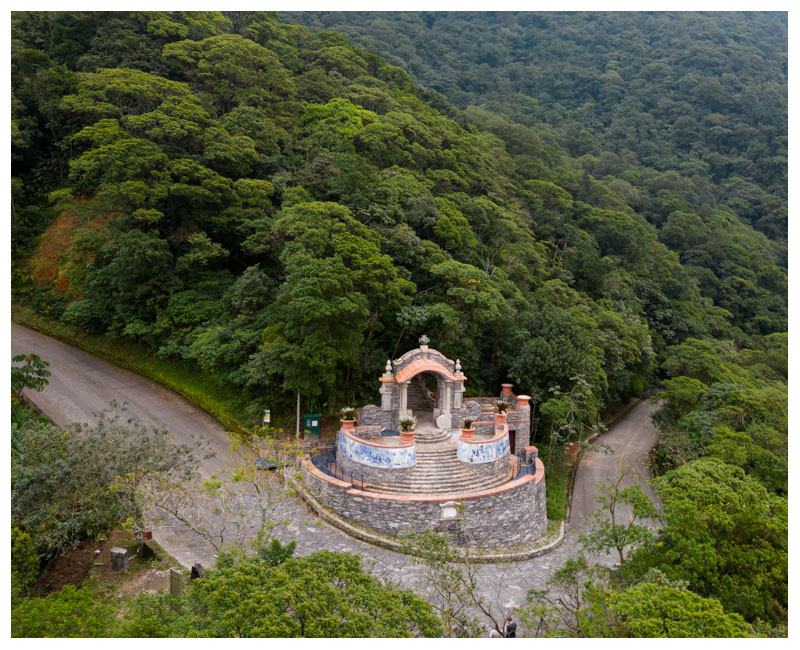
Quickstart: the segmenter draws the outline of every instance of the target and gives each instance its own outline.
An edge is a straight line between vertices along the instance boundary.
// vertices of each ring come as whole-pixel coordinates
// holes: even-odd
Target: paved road
[[[572,512],[570,518],[570,529],[581,528],[586,526],[590,517],[596,506],[597,482],[612,483],[621,475],[623,486],[629,486],[636,483],[642,484],[643,490],[655,504],[657,496],[646,483],[651,477],[646,461],[647,455],[657,441],[656,432],[649,417],[657,406],[644,402],[637,405],[621,418],[601,437],[593,443],[594,450],[587,450],[582,457],[576,476],[572,499]],[[619,506],[616,512],[618,522],[622,523],[631,516],[627,508]]]
[[[201,436],[218,456],[202,462],[206,473],[218,472],[231,462],[228,438],[223,428],[212,418],[175,393],[158,384],[73,347],[12,322],[11,335],[11,355],[35,353],[50,364],[49,386],[41,394],[26,390],[26,394],[56,425],[65,426],[74,422],[96,422],[94,413],[107,409],[112,401],[128,403],[129,415],[145,425],[166,428],[178,442],[189,444]]]
[[[105,407],[112,400],[129,402],[133,415],[144,423],[168,428],[179,442],[184,442],[200,434],[217,450],[217,457],[205,463],[207,471],[218,472],[230,458],[225,432],[215,421],[172,392],[154,383],[74,348],[12,323],[12,354],[35,353],[50,363],[50,384],[44,392],[27,395],[58,424],[93,420],[92,413]],[[655,432],[650,421],[653,406],[643,402],[636,406],[595,443],[611,447],[616,453],[586,452],[576,474],[571,518],[563,544],[559,549],[542,557],[516,563],[510,567],[482,566],[479,570],[483,594],[500,609],[507,610],[524,603],[527,589],[544,587],[547,579],[566,559],[581,551],[577,536],[589,526],[590,514],[595,508],[595,484],[616,477],[621,469],[632,468],[625,476],[626,485],[649,478],[643,457],[655,442]],[[377,548],[349,537],[309,514],[302,504],[291,498],[280,503],[278,517],[290,523],[275,530],[275,535],[285,541],[296,539],[298,554],[305,554],[324,548],[360,554],[370,571],[425,595],[423,568],[408,556]],[[214,564],[214,549],[176,522],[166,522],[154,530],[155,537],[166,550],[187,567],[198,561],[207,567]],[[609,563],[616,561],[613,555],[593,560]]]

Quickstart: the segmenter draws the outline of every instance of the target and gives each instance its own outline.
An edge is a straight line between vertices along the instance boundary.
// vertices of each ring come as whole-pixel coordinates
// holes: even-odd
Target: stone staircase
[[[419,375],[409,382],[407,393],[407,408],[411,410],[414,415],[432,411],[434,405],[434,401],[430,399],[426,394],[423,383]]]
[[[422,494],[431,495],[472,492],[498,486],[508,481],[508,474],[504,472],[486,475],[477,475],[470,472],[458,458],[454,447],[425,450],[426,444],[417,444],[417,465],[401,479],[396,480],[390,484],[367,484],[365,490],[393,494]]]

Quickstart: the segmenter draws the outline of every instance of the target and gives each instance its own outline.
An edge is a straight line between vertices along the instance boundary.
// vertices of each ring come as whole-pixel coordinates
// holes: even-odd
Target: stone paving
[[[29,398],[58,424],[92,420],[92,412],[106,407],[111,399],[126,400],[131,406],[131,414],[144,424],[166,427],[179,442],[188,442],[200,432],[218,453],[215,458],[203,461],[202,473],[207,476],[231,465],[227,437],[223,429],[205,414],[164,388],[71,347],[21,327],[12,325],[12,355],[34,350],[51,363],[51,381],[45,393],[30,393]],[[580,553],[579,535],[587,526],[594,504],[595,484],[619,470],[623,463],[617,456],[587,452],[578,469],[572,503],[572,515],[562,546],[547,555],[506,566],[481,565],[478,570],[481,593],[496,609],[507,611],[524,603],[527,590],[544,588],[547,578],[569,558]],[[284,542],[296,539],[298,555],[325,549],[359,554],[368,570],[401,586],[413,589],[425,598],[424,568],[412,557],[376,547],[352,538],[318,519],[298,499],[290,497],[282,501],[274,515],[274,519],[288,522],[274,529],[273,534]],[[642,403],[613,426],[598,442],[607,444],[627,459],[635,455],[641,458],[655,443],[655,432],[648,419],[653,405]],[[214,564],[214,548],[177,521],[154,522],[153,533],[157,542],[187,568],[198,561],[208,568]],[[616,562],[615,556],[589,558],[607,564]],[[645,467],[632,481],[642,482],[648,478]]]
[[[568,558],[577,556],[582,550],[578,537],[591,526],[590,514],[594,508],[594,486],[597,481],[608,479],[631,461],[638,467],[625,484],[646,481],[649,477],[643,457],[655,442],[655,432],[648,417],[655,407],[641,402],[595,443],[609,446],[615,452],[586,451],[576,474],[571,521],[566,527],[563,543],[555,550],[543,556],[506,565],[480,565],[477,572],[480,583],[480,593],[496,611],[506,613],[525,603],[528,589],[545,589],[547,580]],[[400,586],[412,589],[424,597],[428,597],[424,576],[425,568],[413,557],[377,547],[353,538],[319,519],[298,499],[288,498],[280,506],[275,517],[290,522],[273,530],[274,536],[284,542],[297,541],[296,553],[302,555],[323,549],[353,553],[361,556],[365,569]],[[158,539],[168,551],[187,566],[196,560],[209,567],[213,564],[213,549],[193,535],[177,527],[167,529],[162,526],[154,530]],[[588,555],[589,562],[613,565],[617,560],[616,554],[603,556]],[[532,634],[520,627],[520,636]]]
[[[424,576],[425,568],[411,556],[380,548],[350,537],[338,529],[329,525],[310,512],[299,499],[290,497],[283,500],[274,514],[274,520],[289,522],[274,529],[271,534],[285,543],[296,540],[296,554],[305,555],[323,549],[352,553],[361,556],[364,567],[372,573],[399,586],[412,589],[424,597],[428,597]],[[479,566],[477,572],[480,583],[479,593],[500,613],[506,613],[525,603],[528,589],[545,589],[547,579],[569,558],[578,555],[582,549],[577,536],[586,529],[585,524],[566,527],[564,540],[559,548],[543,556],[506,565],[485,564]],[[215,559],[213,547],[183,526],[175,522],[167,523],[161,522],[153,526],[154,537],[166,550],[187,567],[197,561],[205,567],[213,566]],[[610,565],[615,561],[615,556],[603,557],[591,556],[590,560]]]

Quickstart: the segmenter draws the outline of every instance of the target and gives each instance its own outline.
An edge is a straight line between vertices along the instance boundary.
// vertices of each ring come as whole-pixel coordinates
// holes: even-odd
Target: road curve
[[[146,424],[167,427],[178,441],[184,442],[201,433],[218,456],[204,464],[208,471],[215,472],[223,468],[229,455],[227,436],[221,426],[206,414],[164,387],[65,344],[12,323],[12,354],[35,353],[50,363],[50,385],[41,393],[27,393],[34,403],[59,425],[93,420],[93,412],[105,408],[111,400],[129,402],[131,414]],[[586,452],[576,473],[570,519],[563,544],[550,554],[516,563],[513,569],[484,565],[479,570],[480,592],[507,612],[523,603],[528,589],[542,589],[550,575],[568,558],[581,552],[578,535],[589,527],[591,513],[595,508],[596,482],[612,479],[631,462],[633,469],[625,478],[625,485],[650,479],[643,458],[656,441],[656,433],[649,419],[654,406],[645,402],[636,405],[594,444],[611,446],[615,453]],[[411,557],[378,548],[351,538],[310,515],[300,503],[290,498],[285,513],[286,527],[273,533],[283,541],[296,540],[298,554],[306,554],[323,548],[360,554],[371,571],[424,595],[424,568]],[[185,529],[154,529],[154,534],[165,550],[187,567],[198,561],[208,567],[214,564],[214,551]],[[615,555],[591,559],[608,563],[615,562]]]
[[[47,388],[39,393],[26,390],[25,395],[57,425],[63,427],[75,422],[96,422],[94,413],[108,408],[111,401],[128,403],[128,415],[145,425],[166,428],[178,443],[189,444],[202,437],[217,456],[204,460],[202,466],[207,474],[218,472],[231,462],[230,443],[225,430],[211,417],[172,391],[141,376],[112,364],[81,350],[12,322],[11,333],[11,356],[34,353],[50,364],[48,369],[51,373]]]

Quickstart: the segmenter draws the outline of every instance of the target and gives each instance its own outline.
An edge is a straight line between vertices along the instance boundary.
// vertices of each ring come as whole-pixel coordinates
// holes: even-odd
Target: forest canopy
[[[612,608],[632,635],[652,630],[656,599],[699,611],[723,631],[771,633],[787,618],[788,373],[787,244],[787,13],[349,13],[164,12],[13,12],[11,23],[11,236],[13,301],[53,322],[139,346],[241,397],[243,421],[254,422],[266,399],[279,417],[292,412],[299,392],[308,411],[332,415],[345,405],[374,402],[385,361],[415,346],[423,333],[445,356],[461,359],[470,395],[495,394],[501,381],[532,397],[535,442],[548,463],[566,442],[598,429],[601,418],[651,387],[660,386],[659,441],[653,453],[666,524],[654,542],[629,555],[627,588],[615,592]],[[239,560],[219,569],[215,581],[249,571],[304,576],[303,558],[277,569]],[[330,569],[352,575],[357,592],[376,587],[350,559],[324,555]],[[412,631],[379,619],[386,633],[439,633],[438,623],[423,614]],[[184,630],[194,611],[185,610],[149,632]],[[141,602],[141,626],[164,604],[159,599]],[[42,513],[33,506],[17,523],[32,530]],[[667,582],[633,587],[654,567]],[[64,602],[85,606],[81,596],[66,592]],[[696,630],[679,616],[680,630]],[[366,618],[351,633],[370,627]]]
[[[14,13],[12,29],[12,191],[15,294],[45,313],[87,329],[142,341],[166,358],[182,359],[230,386],[286,404],[296,390],[309,397],[309,408],[334,411],[340,403],[371,399],[376,370],[425,331],[439,349],[472,368],[470,390],[483,394],[509,378],[546,401],[548,389],[588,378],[597,413],[652,384],[667,350],[689,338],[730,340],[737,348],[761,349],[760,336],[786,330],[785,235],[752,227],[772,213],[769,201],[732,200],[724,178],[672,139],[655,141],[633,125],[633,140],[666,152],[658,162],[610,135],[626,114],[611,97],[592,101],[609,126],[592,130],[598,145],[585,150],[567,139],[588,100],[545,85],[557,69],[530,78],[528,91],[553,108],[536,112],[520,88],[502,105],[476,91],[462,112],[397,68],[332,32],[310,32],[263,12]],[[662,38],[637,62],[603,63],[649,98],[674,93],[645,61],[668,46]],[[622,29],[619,15],[602,15],[595,22],[593,48],[631,48],[656,17],[641,16]],[[480,39],[490,38],[504,21],[527,21],[533,15],[499,16],[466,15],[439,48],[489,22]],[[546,29],[553,39],[535,47],[538,57],[581,15],[547,15],[523,25],[532,35]],[[755,184],[783,204],[785,180],[740,174],[737,188]],[[514,31],[514,55],[502,55],[503,39],[481,65],[507,66],[526,56]],[[699,54],[671,60],[675,78],[710,69]],[[410,25],[443,30],[454,17],[412,13]],[[766,82],[742,72],[739,105]],[[51,223],[67,229],[71,242],[47,258],[57,243]],[[763,55],[763,76],[781,62],[779,47]],[[719,54],[734,66],[742,55],[729,39]],[[692,111],[724,110],[690,94]],[[779,104],[757,118],[781,124]],[[337,15],[303,17],[337,28]],[[714,17],[703,15],[687,24],[699,30]],[[774,129],[765,143],[773,148],[781,136]],[[368,21],[370,14],[346,15],[349,21]],[[755,23],[743,49],[760,33]]]

